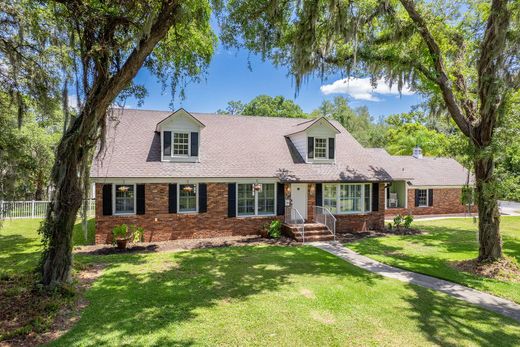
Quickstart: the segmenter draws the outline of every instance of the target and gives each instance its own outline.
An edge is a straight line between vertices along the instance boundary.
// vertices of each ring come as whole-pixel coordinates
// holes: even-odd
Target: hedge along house
[[[114,110],[115,117],[107,122],[106,150],[94,160],[91,173],[96,189],[96,243],[111,242],[111,231],[114,226],[124,223],[145,227],[145,241],[161,241],[173,239],[259,234],[265,224],[277,219],[284,222],[287,230],[300,240],[305,232],[306,240],[331,238],[334,232],[358,231],[364,229],[378,229],[383,228],[388,189],[406,179],[394,166],[387,168],[389,158],[381,152],[364,148],[338,123],[325,118],[305,119],[221,115],[190,113],[182,109],[175,112],[132,110]]]

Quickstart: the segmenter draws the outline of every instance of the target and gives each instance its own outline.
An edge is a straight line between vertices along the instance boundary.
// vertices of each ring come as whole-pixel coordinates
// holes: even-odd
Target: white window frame
[[[178,183],[177,186],[178,186],[177,193],[177,213],[182,214],[197,214],[199,211],[199,184],[197,183]],[[195,211],[181,211],[180,206],[180,196],[181,186],[184,185],[191,185],[195,186],[195,193],[196,193],[195,197],[196,203],[196,207]]]
[[[136,184],[126,184],[122,183],[120,184],[112,184],[112,205],[113,215],[123,216],[128,215],[135,215],[136,213],[136,198],[137,194],[136,189]],[[133,186],[134,198],[134,207],[133,212],[117,212],[116,209],[116,187],[118,186]]]
[[[236,188],[235,189],[235,209],[237,218],[258,217],[269,217],[276,216],[277,210],[277,188],[276,183],[270,182],[257,182],[259,183],[254,182],[248,183],[249,182],[241,183],[235,183]],[[255,191],[254,196],[254,214],[239,215],[238,210],[238,185],[247,185],[251,186],[251,190],[253,184],[263,184],[261,185],[272,184],[274,187],[274,213],[264,214],[258,214],[258,192]]]
[[[423,206],[420,202],[420,198],[417,200],[419,200],[418,203],[418,207],[430,207],[429,204],[429,189],[417,189],[417,191],[425,191],[426,193],[426,204],[424,205]],[[418,194],[419,196],[419,193]]]
[[[334,185],[336,192],[336,212],[332,214],[340,215],[363,214],[367,214],[372,212],[372,190],[373,188],[371,183],[323,183],[323,185]],[[354,185],[361,186],[361,211],[341,211],[340,192],[341,186],[346,186],[349,185]],[[369,203],[370,209],[366,210],[365,207],[365,185],[369,185]],[[326,207],[324,203],[325,199],[325,194],[322,194],[322,200],[321,202],[323,207]],[[325,190],[323,187],[323,191]]]
[[[325,160],[329,159],[329,142],[328,138],[324,137],[314,137],[314,159],[319,160]],[[317,146],[317,142],[318,138],[320,140],[325,140],[325,156],[323,157],[317,157],[316,153],[318,152],[316,150]]]
[[[191,133],[187,131],[177,130],[171,130],[172,134],[171,145],[171,157],[182,158],[190,157],[191,155]],[[188,138],[187,146],[188,152],[187,154],[175,154],[175,134],[186,134]]]

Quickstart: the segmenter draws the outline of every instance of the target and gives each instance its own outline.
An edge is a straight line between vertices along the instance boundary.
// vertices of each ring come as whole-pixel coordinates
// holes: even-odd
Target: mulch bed
[[[383,233],[387,235],[389,234],[394,235],[416,235],[423,234],[426,232],[424,231],[419,229],[411,228],[392,228],[394,229],[384,228]]]
[[[231,236],[227,237],[221,237],[202,239],[183,239],[160,242],[144,243],[129,244],[126,249],[120,250],[111,245],[98,245],[75,247],[74,254],[91,255],[103,255],[118,254],[156,252],[169,251],[179,251],[195,249],[214,248],[236,246],[271,245],[279,245],[290,246],[300,244],[293,239],[285,237],[278,239],[270,239],[259,236]]]
[[[69,288],[64,288],[51,292],[45,291],[35,285],[37,278],[35,274],[29,274],[21,276],[4,276],[0,281],[0,346],[35,346],[47,343],[62,335],[72,327],[79,319],[81,311],[89,304],[84,298],[84,293],[101,273],[104,266],[97,264],[85,268],[75,276],[76,286]]]
[[[504,281],[520,283],[520,267],[515,261],[505,256],[502,260],[490,263],[480,263],[475,259],[461,261],[451,262],[450,265],[459,270],[473,274],[478,276],[490,278]]]

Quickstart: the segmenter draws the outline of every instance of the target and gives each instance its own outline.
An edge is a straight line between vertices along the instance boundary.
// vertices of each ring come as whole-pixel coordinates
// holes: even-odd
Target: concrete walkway
[[[315,242],[309,244],[339,257],[361,268],[380,275],[442,292],[467,302],[514,319],[520,322],[520,305],[508,300],[504,299],[485,293],[457,284],[448,281],[417,273],[396,268],[379,262],[359,254],[343,246],[337,242]]]

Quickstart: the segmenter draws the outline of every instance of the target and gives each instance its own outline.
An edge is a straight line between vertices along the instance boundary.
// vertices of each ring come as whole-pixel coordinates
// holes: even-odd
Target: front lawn
[[[420,235],[392,236],[365,239],[346,245],[352,249],[360,253],[387,264],[445,279],[507,298],[520,304],[520,282],[503,281],[482,277],[459,271],[453,266],[453,262],[476,258],[478,254],[477,227],[472,218],[461,218],[459,219],[448,219],[414,222],[414,226],[428,232]],[[501,229],[503,240],[504,253],[520,263],[520,217],[501,217]]]
[[[3,274],[14,274],[20,272],[25,272],[33,270],[36,266],[39,260],[41,249],[41,244],[38,229],[43,219],[14,219],[4,221],[3,225],[0,229],[0,276]],[[80,220],[74,227],[73,239],[74,245],[94,244],[95,230],[94,219],[90,219],[86,239],[82,229]]]
[[[467,304],[440,293],[371,274],[314,247],[249,246],[216,248],[181,252],[131,253],[100,256],[76,255],[75,260],[77,265],[104,264],[106,269],[85,294],[89,304],[82,313],[79,321],[64,336],[53,342],[51,346],[96,346],[130,345],[134,346],[183,345],[282,345],[290,346],[321,345],[494,345],[514,346],[520,339],[520,325],[512,320]],[[35,233],[20,227],[18,236],[34,240]],[[27,268],[27,263],[21,269],[14,261],[3,265],[15,273]],[[12,251],[8,243],[0,243],[0,252],[8,254]]]

